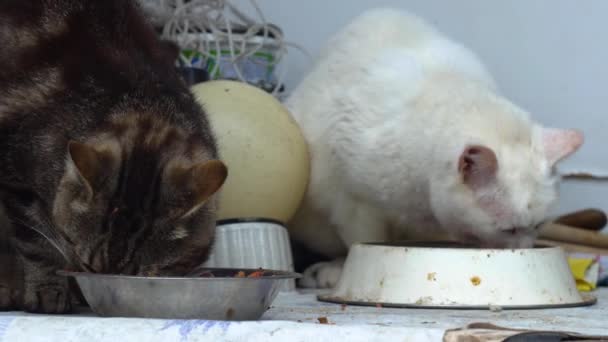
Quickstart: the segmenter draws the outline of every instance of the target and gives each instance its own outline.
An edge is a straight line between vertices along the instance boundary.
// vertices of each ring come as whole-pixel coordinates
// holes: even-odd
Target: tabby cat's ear
[[[72,172],[74,177],[80,177],[89,190],[93,193],[97,190],[108,176],[111,171],[113,163],[116,159],[115,153],[109,148],[99,149],[89,145],[74,141],[68,142],[68,168],[67,172]]]
[[[185,207],[183,208],[184,216],[188,216],[195,212],[206,203],[209,198],[218,191],[225,181],[228,174],[228,170],[224,163],[218,160],[209,161],[198,163],[186,168],[181,167],[175,168],[171,174],[170,182],[174,190],[185,195]]]

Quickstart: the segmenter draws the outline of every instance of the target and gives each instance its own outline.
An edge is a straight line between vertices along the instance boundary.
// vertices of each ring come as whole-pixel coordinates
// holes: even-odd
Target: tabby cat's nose
[[[134,275],[138,274],[138,270],[136,266],[133,264],[127,264],[120,272],[121,274],[130,275]]]
[[[90,266],[95,272],[102,273],[108,270],[105,270],[105,261],[103,257],[102,253],[99,253],[94,256],[90,265]]]

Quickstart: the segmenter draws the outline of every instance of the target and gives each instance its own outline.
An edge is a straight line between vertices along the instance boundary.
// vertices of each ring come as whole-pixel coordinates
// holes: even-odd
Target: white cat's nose
[[[516,235],[524,231],[528,230],[528,228],[521,226],[514,226],[503,230],[503,233],[511,235]]]

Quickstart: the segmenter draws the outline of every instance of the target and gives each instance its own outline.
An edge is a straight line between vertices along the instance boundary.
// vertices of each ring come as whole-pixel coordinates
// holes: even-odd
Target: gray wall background
[[[608,43],[605,38],[608,32],[608,1],[600,0],[575,1],[569,0],[519,0],[499,1],[477,0],[349,0],[332,1],[314,0],[257,0],[267,20],[280,26],[287,39],[303,46],[314,56],[328,37],[365,9],[382,6],[401,8],[420,15],[451,37],[463,43],[477,53],[493,74],[505,95],[517,104],[530,111],[535,119],[546,125],[562,127],[577,127],[586,133],[585,145],[576,156],[561,165],[562,172],[581,171],[604,175],[608,174],[608,138],[604,133],[608,120],[606,103],[608,88]],[[554,213],[560,213],[590,206],[608,210],[608,183],[585,181],[566,181],[562,186],[562,197]],[[287,79],[288,89],[297,84],[309,67],[310,61],[297,50],[291,49],[287,59],[289,64]],[[232,0],[250,13],[254,14],[247,0]]]

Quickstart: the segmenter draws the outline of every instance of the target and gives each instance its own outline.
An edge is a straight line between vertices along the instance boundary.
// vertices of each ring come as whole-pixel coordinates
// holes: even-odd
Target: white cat
[[[557,197],[558,178],[554,168],[556,163],[576,151],[583,142],[583,135],[577,131],[545,128],[531,121],[527,113],[501,96],[488,72],[472,52],[450,40],[416,16],[392,9],[375,9],[361,15],[333,37],[311,71],[286,101],[309,144],[312,163],[309,187],[303,204],[290,226],[291,236],[317,252],[333,258],[343,257],[350,245],[356,242],[402,239],[416,232],[438,231],[464,241],[473,241],[489,247],[531,247],[536,236],[535,226],[546,217],[548,209]],[[342,260],[314,265],[306,271],[302,285],[316,287],[332,287],[339,277]]]

